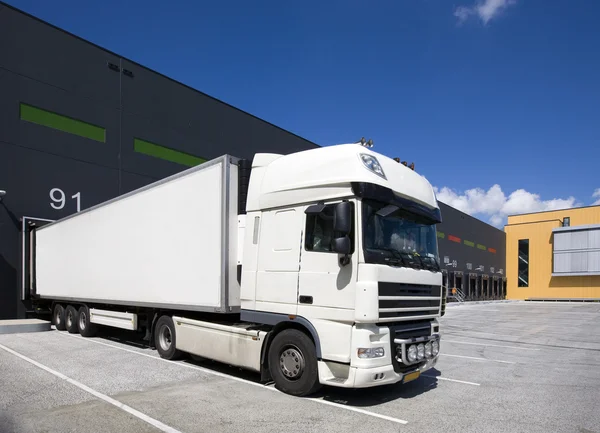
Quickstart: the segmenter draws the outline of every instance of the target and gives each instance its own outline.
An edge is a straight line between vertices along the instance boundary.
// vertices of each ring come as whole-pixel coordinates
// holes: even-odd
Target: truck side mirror
[[[339,238],[335,238],[333,241],[332,250],[337,253],[347,256],[351,253],[351,241],[348,235]]]
[[[349,202],[342,202],[335,205],[334,216],[334,221],[333,228],[335,232],[339,232],[345,234],[349,234],[351,230],[352,214],[352,204]]]

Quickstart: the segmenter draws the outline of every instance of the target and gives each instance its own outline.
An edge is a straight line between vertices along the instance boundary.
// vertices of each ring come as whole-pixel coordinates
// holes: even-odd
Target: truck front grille
[[[389,321],[400,321],[416,319],[423,319],[432,318],[439,314],[441,303],[441,286],[383,282],[379,282],[379,316],[380,320]]]

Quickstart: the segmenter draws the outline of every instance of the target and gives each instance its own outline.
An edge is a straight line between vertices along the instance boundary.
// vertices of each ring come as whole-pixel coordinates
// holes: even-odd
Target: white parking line
[[[280,392],[276,388],[222,373],[201,367],[182,363],[168,360],[155,356],[143,353],[87,338],[84,338],[78,335],[59,332],[58,335],[67,336],[80,339],[83,341],[99,344],[138,355],[143,356],[174,365],[197,370],[208,374],[236,381],[272,391]],[[358,408],[324,400],[315,398],[304,398],[308,400],[318,403],[336,407],[342,409],[393,422],[399,424],[407,424],[407,421]]]
[[[440,353],[440,356],[452,357],[468,359],[476,360],[481,361],[485,361],[502,363],[511,364],[516,364],[516,362],[499,360],[488,359],[486,358],[474,357],[458,355],[444,354]]]
[[[50,373],[59,378],[64,380],[106,402],[142,420],[164,432],[171,433],[181,433],[181,432],[165,424],[114,399],[93,389],[50,368],[13,350],[1,344],[0,343],[0,348]]]
[[[474,345],[483,346],[489,346],[494,347],[511,348],[515,349],[528,350],[538,351],[541,349],[533,348],[529,348],[514,346],[499,345],[491,344],[476,343],[470,342],[461,341],[449,340],[445,340],[443,341],[447,343],[460,344]]]
[[[440,380],[442,380],[459,383],[470,385],[479,386],[481,385],[478,383],[471,382],[458,380],[454,379],[447,378],[439,376],[423,375],[421,376],[425,377]]]

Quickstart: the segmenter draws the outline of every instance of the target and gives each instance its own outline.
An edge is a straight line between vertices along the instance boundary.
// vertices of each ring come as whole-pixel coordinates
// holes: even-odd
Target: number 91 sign
[[[65,207],[67,200],[66,194],[62,189],[58,188],[52,188],[49,193],[50,198],[52,201],[50,204],[53,209],[57,210],[61,210]],[[82,193],[78,192],[70,197],[70,198],[76,201],[76,208],[78,213],[81,209],[81,194]]]

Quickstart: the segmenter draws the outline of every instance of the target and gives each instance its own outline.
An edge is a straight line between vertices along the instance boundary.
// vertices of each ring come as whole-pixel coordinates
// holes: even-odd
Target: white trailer
[[[145,331],[162,358],[175,359],[187,353],[258,371],[264,380],[273,379],[280,390],[293,395],[309,395],[324,384],[341,387],[367,387],[412,380],[437,363],[440,339],[437,318],[444,313],[446,292],[442,289],[435,225],[442,220],[431,184],[412,169],[356,143],[306,151],[288,155],[258,154],[249,162],[226,155],[35,230],[31,235],[30,292],[38,307],[50,308],[56,329],[91,336],[99,325]]]
[[[237,161],[231,157],[225,156],[94,207],[36,230],[36,262],[37,294],[42,298],[68,301],[77,300],[85,302],[198,311],[223,312],[240,311],[240,285],[237,280],[239,219],[237,211]]]

